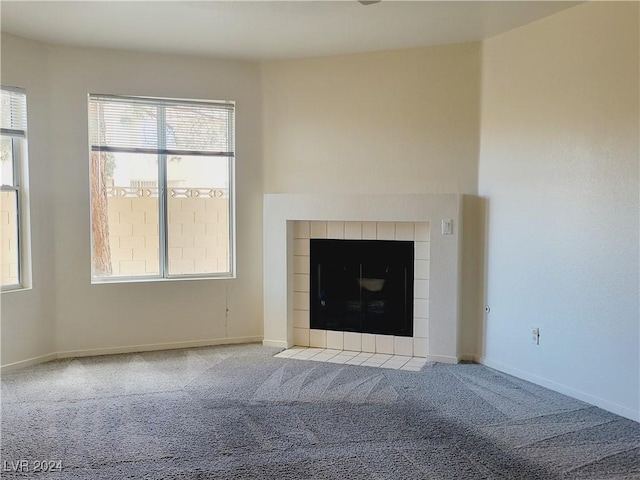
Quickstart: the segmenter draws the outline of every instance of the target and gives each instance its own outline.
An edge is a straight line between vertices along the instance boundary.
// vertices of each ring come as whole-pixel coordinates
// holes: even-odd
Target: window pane
[[[1,235],[1,282],[3,286],[19,284],[19,275],[18,220],[17,207],[18,191],[1,191],[0,197],[1,220],[2,224],[0,229]]]
[[[12,143],[12,138],[5,136],[0,136],[0,184],[5,185],[14,185],[14,163]]]
[[[119,153],[93,153],[91,159],[93,254],[93,275],[97,277],[140,276],[159,275],[158,190],[157,186],[158,176],[157,156],[145,154]]]
[[[169,273],[173,275],[223,273],[230,271],[230,252],[229,245],[230,233],[229,210],[229,159],[225,157],[182,156],[167,158],[168,197],[167,201],[168,217],[168,243]]]

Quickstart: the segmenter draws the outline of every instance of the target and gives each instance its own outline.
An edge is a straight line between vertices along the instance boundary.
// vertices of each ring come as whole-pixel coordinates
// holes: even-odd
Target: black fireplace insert
[[[405,336],[413,336],[413,293],[414,243],[410,241],[310,239],[310,321],[312,329],[318,329]]]

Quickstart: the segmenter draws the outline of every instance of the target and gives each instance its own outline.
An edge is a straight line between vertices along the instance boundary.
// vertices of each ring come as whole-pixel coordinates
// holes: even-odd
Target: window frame
[[[0,184],[0,192],[14,192],[16,197],[16,232],[17,254],[17,283],[7,284],[0,284],[0,293],[11,292],[27,290],[31,288],[31,265],[28,220],[28,184],[27,173],[28,169],[27,162],[27,127],[25,123],[24,129],[0,128],[0,136],[9,139],[11,143],[12,179],[13,185]],[[26,89],[1,85],[0,90],[22,94],[24,98],[26,110]],[[24,121],[26,122],[26,111]]]
[[[91,272],[90,276],[92,284],[155,282],[197,280],[231,279],[236,278],[236,224],[235,191],[235,101],[226,101],[173,98],[119,95],[90,93],[87,95],[88,105],[92,100],[110,98],[117,100],[139,100],[158,107],[157,137],[158,141],[157,150],[154,154],[157,158],[158,222],[158,274],[140,275],[117,275],[106,277],[95,276],[93,270],[94,239],[93,232],[93,225],[94,219],[90,208]],[[228,125],[228,134],[231,139],[230,143],[234,148],[227,157],[228,179],[228,215],[229,229],[228,233],[229,249],[228,258],[229,270],[225,272],[174,274],[170,273],[169,256],[169,213],[168,204],[170,187],[168,187],[168,154],[161,151],[167,146],[161,126],[166,126],[165,110],[167,106],[173,103],[188,105],[210,105],[223,104],[230,108],[232,120]],[[91,153],[95,151],[91,142],[90,124],[88,125],[89,137],[89,159],[91,163]],[[193,155],[202,155],[202,151],[193,151]],[[98,150],[98,152],[114,152],[109,149]],[[132,147],[129,153],[150,153],[148,152],[134,152]],[[185,152],[185,156],[189,156],[189,152]]]

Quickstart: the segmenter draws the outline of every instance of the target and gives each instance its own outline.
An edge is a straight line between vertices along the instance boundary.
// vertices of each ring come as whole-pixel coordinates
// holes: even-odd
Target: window
[[[24,189],[26,166],[26,138],[27,124],[26,95],[24,90],[11,87],[0,87],[1,105],[0,144],[0,178],[1,190],[0,195],[1,225],[0,229],[1,235],[1,282],[2,290],[15,290],[27,286],[28,280],[27,276],[26,221],[26,193]]]
[[[234,272],[234,103],[101,95],[90,94],[89,101],[90,170],[92,253],[92,278],[93,282],[141,279],[232,277]]]

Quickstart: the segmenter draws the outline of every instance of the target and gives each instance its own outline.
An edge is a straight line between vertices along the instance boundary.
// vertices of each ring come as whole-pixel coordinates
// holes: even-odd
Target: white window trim
[[[29,190],[27,131],[23,130],[2,129],[1,136],[11,138],[12,144],[14,186],[1,185],[0,190],[5,191],[17,191],[17,230],[18,252],[18,283],[0,286],[1,293],[19,292],[32,289],[32,268]],[[26,96],[26,89],[15,87],[1,86],[1,90],[20,93]]]

